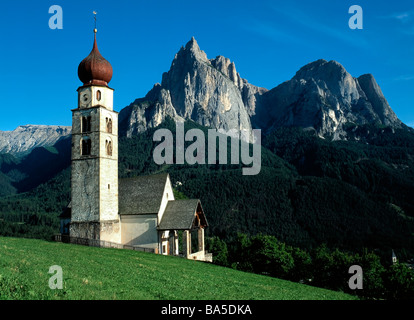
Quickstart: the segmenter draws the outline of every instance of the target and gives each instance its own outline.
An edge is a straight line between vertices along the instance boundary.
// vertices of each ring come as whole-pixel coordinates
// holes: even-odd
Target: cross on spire
[[[94,17],[94,22],[95,24],[94,33],[98,32],[97,31],[97,21],[96,17],[97,13],[96,11],[93,11]]]

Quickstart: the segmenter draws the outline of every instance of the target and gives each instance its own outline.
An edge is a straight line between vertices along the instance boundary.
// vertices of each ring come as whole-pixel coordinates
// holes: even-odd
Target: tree
[[[289,279],[295,281],[308,282],[312,277],[312,272],[311,268],[312,264],[312,260],[309,253],[299,248],[293,247],[289,247],[288,250],[292,256],[294,262],[294,266],[290,272]]]
[[[414,272],[405,265],[400,263],[396,263],[391,265],[387,271],[385,280],[385,284],[387,296],[388,299],[397,300],[404,299],[402,300],[410,299],[414,299]]]
[[[234,244],[232,247],[230,258],[232,268],[249,272],[254,272],[253,267],[251,261],[251,240],[246,234],[242,233],[238,233]]]
[[[332,267],[334,263],[331,253],[325,244],[323,244],[314,250],[313,254],[313,258],[312,271],[314,278],[314,285],[316,286],[328,288],[331,285],[330,278],[332,270]]]
[[[363,290],[357,292],[358,295],[361,295],[367,298],[382,298],[385,290],[384,285],[383,279],[385,274],[385,269],[381,263],[380,257],[373,253],[365,250],[361,258],[355,263],[362,267],[363,273]]]
[[[227,244],[217,236],[213,236],[215,237],[209,238],[207,240],[207,251],[212,252],[213,254],[213,263],[219,265],[224,266],[228,266],[228,251]]]
[[[253,269],[255,273],[269,274],[271,276],[281,278],[288,278],[289,272],[294,268],[294,261],[292,255],[288,252],[285,244],[278,241],[276,237],[260,234],[252,238],[251,247],[252,263]]]

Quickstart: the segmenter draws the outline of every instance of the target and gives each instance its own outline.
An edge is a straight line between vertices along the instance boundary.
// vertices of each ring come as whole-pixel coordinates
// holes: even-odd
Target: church
[[[204,231],[208,224],[201,203],[199,199],[175,200],[170,175],[166,173],[122,179],[118,179],[118,113],[113,110],[113,89],[108,86],[113,74],[112,65],[99,53],[96,37],[97,31],[95,27],[93,47],[89,55],[78,66],[78,76],[83,85],[78,88],[78,107],[72,111],[71,192],[71,202],[61,216],[61,235],[69,238],[71,242],[77,243],[75,239],[82,239],[86,243],[102,246],[106,243],[115,244],[115,247],[135,249],[143,249],[160,254],[180,256],[190,259],[205,261],[211,261],[212,255],[205,252]]]

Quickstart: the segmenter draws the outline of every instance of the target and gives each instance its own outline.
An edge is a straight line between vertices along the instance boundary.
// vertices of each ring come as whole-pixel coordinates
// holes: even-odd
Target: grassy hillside
[[[184,299],[199,300],[248,300],[252,299],[263,300],[301,299],[324,300],[347,300],[355,298],[342,293],[312,287],[269,277],[242,272],[201,262],[128,250],[97,248],[27,239],[0,237],[0,299],[99,299],[180,300]],[[51,290],[48,285],[51,276],[48,272],[52,265],[62,266],[63,276],[63,290]]]

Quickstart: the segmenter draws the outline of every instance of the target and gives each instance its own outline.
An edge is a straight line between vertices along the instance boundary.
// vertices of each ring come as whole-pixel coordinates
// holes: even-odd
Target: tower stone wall
[[[97,29],[94,29],[94,39],[93,48],[89,55],[79,64],[78,75],[83,84],[78,90],[78,107],[72,111],[72,146],[71,163],[72,167],[71,176],[71,222],[69,230],[70,236],[121,243],[121,227],[118,206],[118,113],[113,110],[113,89],[109,88],[108,84],[112,77],[112,67],[109,62],[104,59],[98,50],[96,38]]]
[[[102,240],[120,243],[121,239],[121,230],[118,207],[118,113],[112,110],[113,90],[107,87],[97,86],[79,87],[79,108],[72,110],[72,172],[71,176],[72,216],[70,230],[70,236],[77,237]],[[87,104],[82,104],[82,96],[87,90],[92,97],[98,97],[97,91],[99,91],[99,99],[93,99]],[[83,146],[89,139],[90,143],[88,147]],[[109,104],[108,109],[104,102]]]

